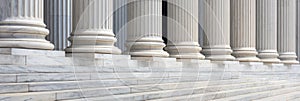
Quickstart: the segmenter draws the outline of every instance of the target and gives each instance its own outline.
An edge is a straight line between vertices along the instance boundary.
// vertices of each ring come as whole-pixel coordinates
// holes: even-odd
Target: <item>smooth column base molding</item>
[[[297,57],[296,53],[292,52],[287,52],[285,53],[279,53],[279,59],[283,62],[281,63],[288,64],[299,64],[299,61],[295,60],[297,59]]]
[[[204,58],[206,57],[199,52],[203,49],[202,48],[198,46],[200,45],[198,43],[190,42],[182,42],[184,43],[169,44],[167,48],[166,46],[166,50],[169,52],[170,56],[170,57],[180,59],[196,59],[201,60],[206,59]]]
[[[220,46],[222,47],[218,46],[211,46],[207,47],[203,47],[202,53],[205,55],[206,59],[214,61],[230,61],[235,60],[235,56],[234,58],[231,54],[233,52],[230,47],[231,46],[224,47]]]
[[[72,43],[71,47],[70,47],[65,50],[68,53],[92,53],[109,54],[120,54],[121,52],[121,50],[114,46],[114,43],[117,41],[112,31],[76,31],[69,39]]]
[[[281,62],[280,59],[278,59],[279,54],[278,54],[276,50],[266,50],[264,51],[259,51],[258,57],[261,59],[261,62],[268,63],[280,63]]]
[[[236,57],[236,61],[237,60],[241,62],[260,62],[260,59],[255,56],[259,53],[257,53],[255,48],[241,48],[239,49],[233,49],[233,51],[232,55]]]
[[[42,23],[34,22],[28,23],[31,21],[14,21],[8,22],[2,21],[0,27],[0,48],[19,48],[32,49],[51,50],[54,48],[54,47],[55,46],[45,39],[46,35],[48,35],[49,31],[45,28],[44,29],[45,25]],[[1,25],[4,24],[6,25]]]
[[[131,55],[133,57],[167,57],[170,55],[162,49],[166,46],[165,45],[160,37],[145,37],[140,39],[134,40],[128,40],[127,43],[127,51],[124,53]]]

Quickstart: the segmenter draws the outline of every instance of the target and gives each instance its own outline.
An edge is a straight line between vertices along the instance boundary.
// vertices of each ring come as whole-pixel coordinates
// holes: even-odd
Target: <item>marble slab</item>
[[[46,50],[42,50],[28,49],[12,48],[0,48],[0,54],[11,55],[20,55],[24,56],[31,55],[46,56],[61,57],[65,57],[65,52],[63,51],[58,51]]]
[[[10,55],[0,55],[0,65],[25,65],[26,63],[26,56],[22,56]]]

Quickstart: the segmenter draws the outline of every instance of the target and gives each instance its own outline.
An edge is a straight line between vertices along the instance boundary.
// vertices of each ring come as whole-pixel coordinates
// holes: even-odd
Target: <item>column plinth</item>
[[[168,2],[168,6],[167,31],[167,35],[168,43],[166,49],[169,52],[170,56],[179,59],[204,59],[205,57],[200,52],[202,49],[199,44],[198,39],[198,0],[186,0],[188,1],[180,0],[167,0]]]
[[[127,48],[126,53],[132,56],[133,57],[167,57],[170,55],[162,49],[165,47],[164,41],[162,39],[162,0],[128,0],[127,9],[128,18],[127,23],[127,42],[126,44]]]
[[[296,10],[296,0],[278,0],[278,40],[278,44],[279,58],[283,63],[288,64],[293,64],[300,63],[295,59],[297,58],[296,51]]]
[[[256,33],[256,37],[258,56],[261,60],[262,62],[269,63],[279,63],[280,61],[278,58],[279,55],[277,51],[277,1],[275,0],[257,0],[256,3],[257,4],[256,9],[256,18],[257,16],[256,22],[256,26],[257,30]]]
[[[242,62],[257,62],[261,60],[255,56],[259,53],[257,53],[256,48],[256,27],[255,29],[256,23],[256,13],[256,0],[231,0],[231,44],[233,51],[232,55],[236,57],[236,59]]]
[[[72,42],[71,46],[66,49],[67,54],[68,53],[90,53],[111,54],[120,54],[121,50],[114,46],[114,43],[118,40],[113,36],[115,36],[113,32],[113,0],[76,0],[74,1],[73,2],[73,31],[70,38],[68,39]]]
[[[0,9],[0,48],[20,48],[35,49],[48,50],[52,50],[54,47],[51,43],[46,40],[45,41],[45,37],[49,34],[49,31],[45,28],[46,26],[43,21],[43,12],[44,1],[42,0],[1,0]]]
[[[201,27],[203,28],[204,44],[202,53],[206,56],[206,60],[207,59],[215,61],[221,61],[236,60],[234,59],[236,58],[231,55],[232,51],[230,45],[230,0],[200,0],[203,7],[203,10],[201,15],[203,19],[203,23],[201,23]]]

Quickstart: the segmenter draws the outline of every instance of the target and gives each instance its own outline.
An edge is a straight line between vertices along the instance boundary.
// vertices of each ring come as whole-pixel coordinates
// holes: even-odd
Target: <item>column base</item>
[[[162,39],[158,37],[146,37],[136,40],[128,40],[127,43],[127,51],[124,53],[131,55],[133,57],[167,57],[170,55],[162,49],[165,47],[165,44],[164,44]]]
[[[200,45],[198,43],[189,42],[185,43],[175,44],[168,45],[165,49],[169,52],[170,56],[170,57],[180,59],[193,59],[204,60],[205,58],[206,57],[199,52],[203,49],[202,48],[198,46]]]
[[[297,57],[296,53],[292,52],[288,52],[284,53],[280,53],[279,55],[279,59],[283,62],[281,63],[288,64],[299,64],[299,61],[295,60],[297,59]]]
[[[235,56],[234,58],[231,54],[233,52],[230,47],[207,47],[207,48],[205,47],[202,51],[203,54],[205,55],[206,59],[214,61],[231,61],[235,60]]]
[[[258,56],[261,60],[261,62],[268,63],[280,63],[281,62],[279,58],[278,60],[279,55],[276,50],[266,50],[264,51],[260,51],[258,55]]]
[[[114,33],[110,30],[76,30],[69,39],[72,44],[71,46],[64,50],[68,53],[90,53],[109,54],[121,54],[121,50],[113,45],[118,40],[114,37]]]
[[[121,50],[116,47],[112,47],[100,46],[96,46],[94,47],[88,47],[76,48],[72,47],[65,49],[66,52],[70,54],[75,53],[92,53],[107,54],[121,54]]]
[[[45,28],[44,24],[38,21],[34,21],[30,22],[32,20],[16,21],[12,20],[11,22],[3,21],[2,20],[1,24],[8,24],[6,25],[0,25],[0,48],[18,48],[31,49],[50,50],[54,49],[54,45],[45,39],[46,35],[50,34],[49,33],[49,31]],[[35,22],[37,23],[32,23]]]
[[[255,48],[241,48],[239,49],[233,49],[233,51],[232,55],[236,57],[236,61],[237,60],[241,62],[260,62],[260,59],[257,57],[255,56],[259,53],[257,53]]]

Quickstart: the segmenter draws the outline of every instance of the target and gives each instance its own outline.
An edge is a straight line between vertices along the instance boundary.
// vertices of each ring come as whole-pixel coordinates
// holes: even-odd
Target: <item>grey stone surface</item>
[[[1,77],[0,82],[1,83],[16,83],[17,81],[17,75],[15,74],[0,74],[0,79]]]
[[[0,84],[0,94],[9,93],[17,93],[28,92],[28,84],[16,84],[13,83],[9,84]]]
[[[21,74],[17,75],[17,82],[37,82],[54,81],[68,81],[85,80],[90,80],[91,78],[91,74],[89,73],[51,73],[53,74],[49,73],[39,73],[35,74],[31,73],[33,74]]]
[[[26,57],[25,56],[21,56],[9,55],[0,55],[0,64],[3,65],[25,65],[26,63]]]
[[[65,57],[65,53],[64,51],[60,51],[44,50],[40,50],[28,49],[12,48],[0,48],[0,54],[11,55],[17,55],[26,56],[30,55],[45,56],[49,56],[58,57],[56,56],[61,57]]]
[[[35,92],[33,93],[21,93],[5,94],[1,94],[0,96],[0,100],[3,101],[53,101],[57,98],[55,98],[55,93],[49,93],[45,92],[47,93],[41,92]]]
[[[42,56],[26,56],[26,65],[32,65],[47,66],[47,65],[50,66],[48,65],[52,66],[50,65],[61,66],[69,66],[73,65],[73,63],[72,58],[64,57],[58,57]]]

